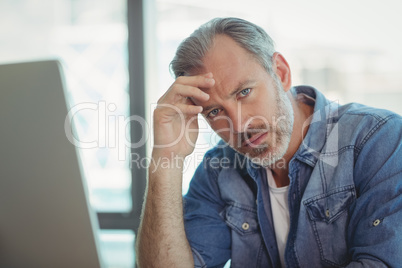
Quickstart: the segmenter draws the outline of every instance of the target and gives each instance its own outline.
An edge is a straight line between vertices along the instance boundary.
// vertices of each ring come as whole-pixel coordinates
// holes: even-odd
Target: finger
[[[178,84],[173,87],[175,88],[171,90],[176,94],[180,95],[181,97],[188,98],[193,98],[198,100],[202,102],[203,101],[207,101],[209,98],[209,94],[205,92],[199,88],[191,86],[183,85]]]
[[[208,73],[206,74],[199,75],[193,76],[181,76],[176,79],[175,83],[178,84],[187,85],[199,88],[208,88],[212,87],[215,83],[212,73]]]
[[[185,116],[190,115],[195,115],[201,113],[203,109],[202,106],[198,106],[186,103],[182,103],[174,105],[170,104],[158,104],[155,111],[156,113],[171,116],[177,115],[177,114]]]
[[[186,115],[195,115],[201,113],[203,111],[203,107],[201,106],[192,105],[184,104],[178,104],[177,107]]]
[[[159,98],[158,103],[163,103],[168,102],[172,103],[177,101],[177,93],[181,97],[190,98],[194,97],[196,99],[202,101],[206,101],[209,99],[209,95],[201,89],[206,89],[211,87],[215,84],[215,80],[212,77],[212,73],[208,73],[204,75],[192,76],[184,76],[177,78],[175,82],[172,85],[167,92],[166,92]]]
[[[161,97],[158,101],[158,105],[160,103],[169,103],[173,104],[182,102],[186,102],[186,100],[192,98],[198,100],[200,101],[198,102],[204,102],[208,100],[210,95],[200,89],[195,87],[185,85],[175,84],[174,84],[165,95]]]

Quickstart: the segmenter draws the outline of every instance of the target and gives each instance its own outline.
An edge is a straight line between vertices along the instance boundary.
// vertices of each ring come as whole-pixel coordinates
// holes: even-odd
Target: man
[[[180,45],[171,66],[177,79],[159,101],[154,114],[154,147],[152,153],[153,160],[149,168],[148,186],[137,243],[138,264],[142,267],[223,267],[230,258],[233,267],[400,267],[402,259],[402,120],[399,115],[357,104],[339,105],[330,102],[316,89],[305,86],[291,88],[291,70],[284,57],[274,49],[272,40],[261,28],[249,22],[235,18],[213,19],[202,26]],[[223,141],[206,154],[192,180],[189,191],[182,202],[181,190],[183,161],[193,150],[198,133],[197,117],[200,112]]]

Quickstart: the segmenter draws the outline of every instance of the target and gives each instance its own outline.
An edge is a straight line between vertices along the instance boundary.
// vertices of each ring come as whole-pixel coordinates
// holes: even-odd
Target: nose
[[[239,104],[238,107],[233,108],[227,111],[227,113],[229,117],[231,125],[231,130],[234,134],[238,134],[244,132],[247,128],[246,124],[248,123],[248,118],[246,114],[246,111],[242,111],[241,107]]]

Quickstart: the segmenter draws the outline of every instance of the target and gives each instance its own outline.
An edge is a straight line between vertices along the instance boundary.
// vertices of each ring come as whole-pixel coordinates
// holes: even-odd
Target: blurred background
[[[135,257],[134,244],[145,181],[146,170],[152,138],[151,131],[152,122],[151,115],[157,100],[174,81],[169,69],[169,64],[179,43],[200,25],[214,17],[236,16],[249,20],[263,27],[276,42],[276,49],[283,54],[291,66],[293,85],[306,84],[316,87],[330,99],[341,103],[358,102],[402,113],[402,18],[399,13],[402,7],[402,2],[395,0],[374,1],[370,0],[340,1],[298,0],[273,1],[269,0],[224,0],[218,1],[168,0],[0,0],[0,64],[55,58],[62,62],[70,107],[84,103],[95,103],[98,109],[81,111],[75,115],[74,120],[80,141],[99,141],[97,148],[79,148],[85,174],[85,178],[90,190],[90,203],[99,216],[102,255],[109,267],[133,267]],[[186,160],[183,189],[186,194],[191,176],[206,151],[219,141],[201,117],[200,133],[196,149]],[[123,148],[129,142],[138,143],[137,138],[146,136],[144,144],[135,150]],[[128,118],[132,115],[144,117],[148,123],[142,126]],[[124,120],[125,126],[121,128],[120,119]]]

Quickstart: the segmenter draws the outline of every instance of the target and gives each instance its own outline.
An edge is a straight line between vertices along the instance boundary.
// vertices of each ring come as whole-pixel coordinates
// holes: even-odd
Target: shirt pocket
[[[240,235],[246,235],[250,234],[257,233],[259,228],[258,226],[257,213],[255,209],[238,206],[234,205],[229,205],[226,209],[224,217],[227,224],[231,229],[235,231]]]
[[[350,185],[332,190],[327,193],[307,199],[303,203],[307,210],[312,227],[320,250],[321,258],[328,265],[335,267],[341,267],[348,263],[350,259],[347,254],[348,250],[346,241],[347,239],[347,229],[349,218],[348,208],[354,201],[356,196],[354,186]]]
[[[224,219],[226,223],[231,229],[231,268],[244,267],[268,267],[268,256],[263,241],[258,223],[257,212],[255,209],[236,203],[234,203],[227,206],[221,213],[221,215]]]

